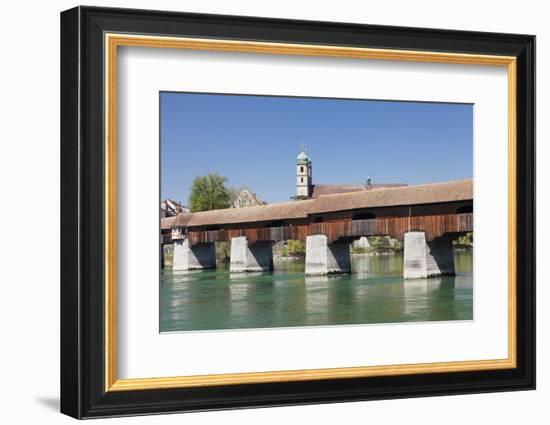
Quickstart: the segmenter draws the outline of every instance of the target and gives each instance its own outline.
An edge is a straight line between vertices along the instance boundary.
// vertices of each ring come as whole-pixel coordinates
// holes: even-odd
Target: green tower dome
[[[310,159],[306,153],[303,150],[298,154],[297,158],[297,162],[301,162],[306,163],[310,162]]]

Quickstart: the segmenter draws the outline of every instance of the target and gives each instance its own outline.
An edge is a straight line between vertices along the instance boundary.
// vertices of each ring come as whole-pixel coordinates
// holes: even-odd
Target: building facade
[[[238,193],[233,202],[232,205],[233,208],[238,208],[254,206],[265,205],[265,202],[260,199],[256,194],[252,192],[247,188],[245,187]]]
[[[180,213],[188,213],[190,210],[184,206],[179,202],[170,199],[166,199],[161,201],[160,208],[160,218],[168,217],[172,217],[177,215]]]

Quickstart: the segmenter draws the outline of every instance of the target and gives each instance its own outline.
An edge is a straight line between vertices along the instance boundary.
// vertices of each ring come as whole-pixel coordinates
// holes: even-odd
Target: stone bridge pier
[[[306,275],[323,275],[341,273],[348,273],[351,271],[350,262],[350,252],[349,243],[343,242],[328,243],[328,239],[326,235],[313,235],[306,238],[306,258],[305,271]]]
[[[451,237],[447,235],[442,236],[430,241],[426,241],[425,233],[420,231],[414,231],[405,233],[404,240],[404,260],[403,275],[405,279],[417,279],[441,276],[444,275],[455,275],[455,270],[454,257]]]
[[[194,270],[211,269],[216,268],[216,254],[215,243],[202,243],[190,246],[188,239],[174,240],[173,263],[173,270],[183,271]]]
[[[252,244],[249,244],[246,236],[239,236],[231,239],[230,258],[230,273],[255,272],[269,271],[273,270],[273,251],[272,247],[273,243],[270,241],[259,241]]]
[[[455,274],[454,256],[451,237],[446,234],[431,241],[426,240],[425,232],[419,231],[405,233],[404,242],[404,257],[403,278],[408,279],[420,279]],[[337,242],[329,243],[326,235],[319,234],[306,237],[306,258],[305,271],[306,275],[324,275],[340,273],[347,273],[351,272],[349,242]]]

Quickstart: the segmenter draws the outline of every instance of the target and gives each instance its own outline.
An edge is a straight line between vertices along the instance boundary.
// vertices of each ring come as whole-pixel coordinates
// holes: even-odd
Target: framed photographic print
[[[61,412],[79,418],[530,389],[535,388],[535,327],[534,36],[120,9],[78,7],[61,13],[61,159],[62,165]]]

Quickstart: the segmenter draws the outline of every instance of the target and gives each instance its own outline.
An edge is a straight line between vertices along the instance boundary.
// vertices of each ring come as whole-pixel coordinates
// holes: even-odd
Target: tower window
[[[300,172],[303,173],[304,169],[304,167],[302,166],[300,166]]]
[[[303,183],[303,177],[301,177],[300,180],[301,183]]]

